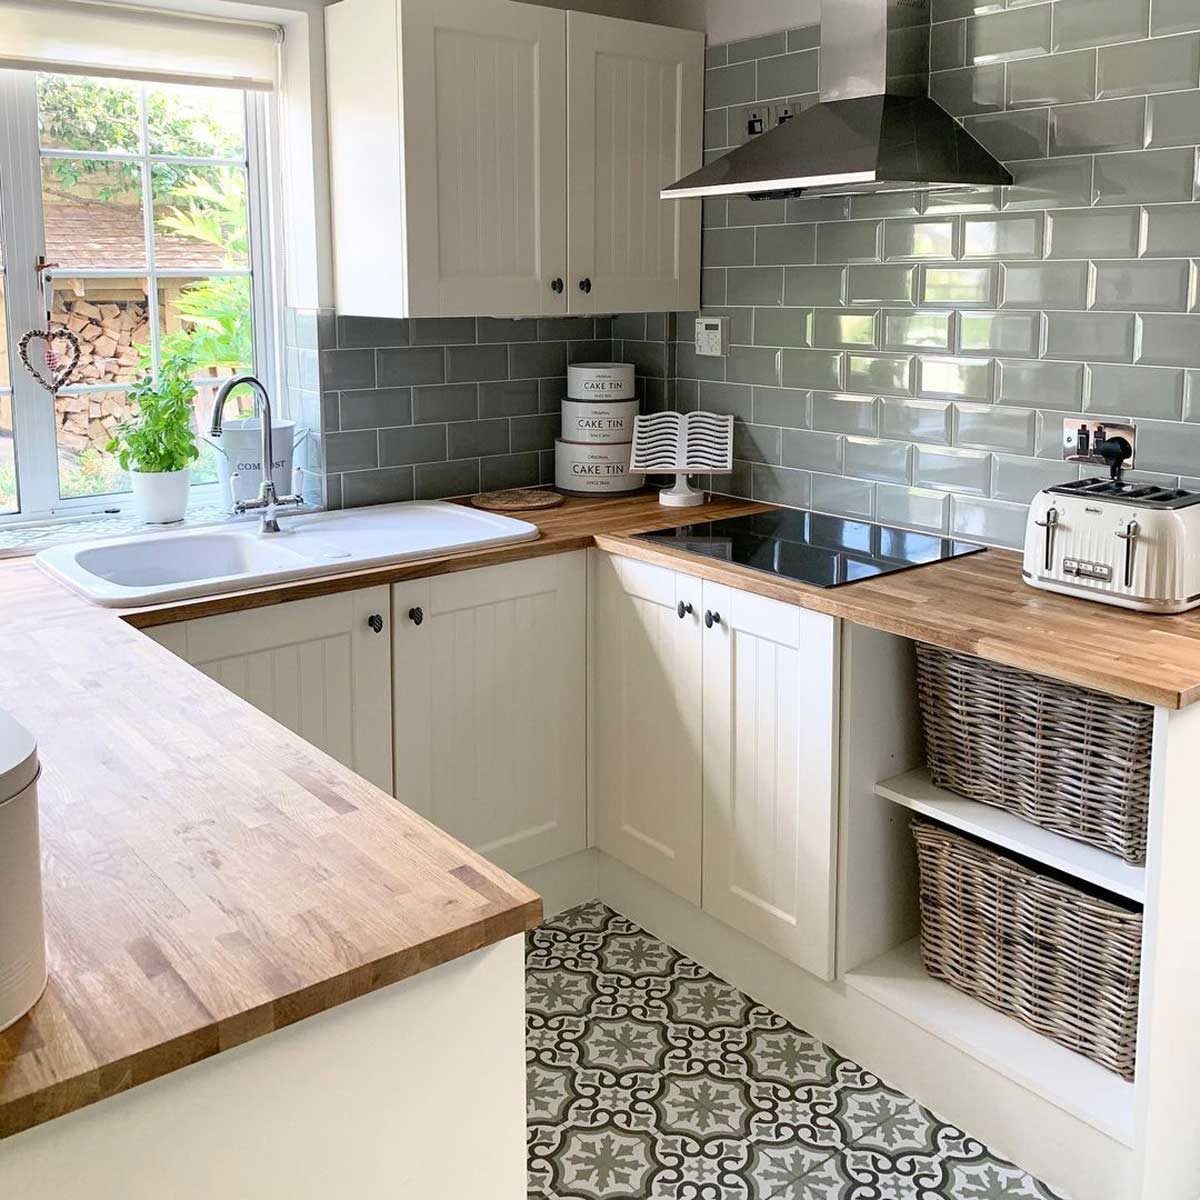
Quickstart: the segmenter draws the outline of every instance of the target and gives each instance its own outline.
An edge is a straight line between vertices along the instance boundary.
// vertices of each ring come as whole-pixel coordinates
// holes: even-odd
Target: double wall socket
[[[756,105],[747,111],[747,134],[751,138],[768,131],[789,120],[797,114],[797,106],[786,101]]]
[[[1129,457],[1123,465],[1126,470],[1135,467],[1136,451],[1136,426],[1108,421],[1091,421],[1077,417],[1063,419],[1063,458],[1074,463],[1105,465],[1105,460],[1094,449],[1099,443],[1111,438],[1120,437],[1125,439],[1132,449]]]

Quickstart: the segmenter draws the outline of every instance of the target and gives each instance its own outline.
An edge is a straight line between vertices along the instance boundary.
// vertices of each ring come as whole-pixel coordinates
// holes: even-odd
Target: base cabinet
[[[382,586],[193,620],[148,631],[153,638],[231,691],[385,791],[392,792],[391,669],[387,635],[389,588]]]
[[[393,694],[397,798],[504,869],[518,873],[586,848],[586,554],[579,552],[400,583],[393,588]]]
[[[833,618],[706,581],[702,587],[706,630],[703,642],[703,909],[824,980],[834,977],[835,882],[837,785],[836,764],[839,651],[838,622]]]
[[[840,630],[837,620],[647,563],[596,553],[593,571],[593,708],[590,743],[595,842],[602,850],[821,978],[833,979],[836,870],[837,724]]]
[[[646,563],[599,554],[594,557],[593,706],[590,747],[595,842],[601,849],[696,905],[701,902],[701,666],[700,581]]]

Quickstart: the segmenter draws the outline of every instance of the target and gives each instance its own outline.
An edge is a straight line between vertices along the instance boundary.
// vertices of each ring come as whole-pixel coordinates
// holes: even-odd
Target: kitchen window
[[[225,377],[253,369],[274,392],[277,373],[273,257],[269,219],[269,93],[259,90],[63,72],[0,70],[0,397],[0,522],[119,510],[127,500],[128,478],[105,448],[115,425],[133,411],[127,392],[144,371],[184,358],[197,386],[198,428],[203,431],[213,396]],[[78,338],[81,359],[69,385],[52,398],[14,358],[24,330],[46,328],[47,320]],[[216,450],[201,440],[202,457],[193,469],[194,495],[216,501]],[[69,343],[61,338],[52,343],[61,363],[69,360]],[[44,367],[41,342],[30,348],[35,367]]]

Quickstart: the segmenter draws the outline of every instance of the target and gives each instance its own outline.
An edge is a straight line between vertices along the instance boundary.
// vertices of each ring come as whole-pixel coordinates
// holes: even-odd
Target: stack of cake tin
[[[635,370],[633,365],[616,363],[586,363],[568,367],[568,393],[562,404],[562,436],[556,442],[556,485],[560,491],[583,495],[610,494],[634,491],[643,486],[644,476],[630,471],[634,419],[640,406],[635,393]]]

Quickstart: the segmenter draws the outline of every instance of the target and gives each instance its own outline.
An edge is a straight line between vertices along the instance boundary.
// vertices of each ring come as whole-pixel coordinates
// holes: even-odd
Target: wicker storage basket
[[[1145,861],[1153,712],[1149,706],[1034,676],[1016,669],[917,643],[918,681],[927,759],[934,784],[964,796],[1009,811],[1043,827],[1113,853],[1132,864]]]
[[[921,945],[927,973],[1130,1080],[1134,1077],[1142,924],[1142,914],[1036,870],[1006,855],[938,825],[915,819],[912,823],[920,867]]]

